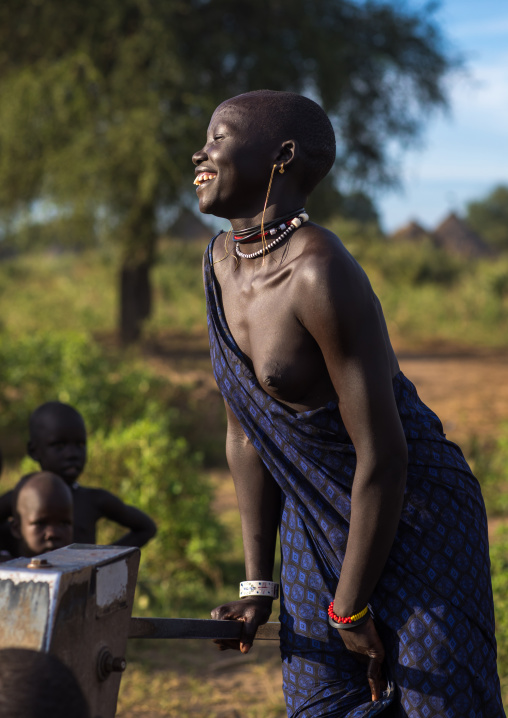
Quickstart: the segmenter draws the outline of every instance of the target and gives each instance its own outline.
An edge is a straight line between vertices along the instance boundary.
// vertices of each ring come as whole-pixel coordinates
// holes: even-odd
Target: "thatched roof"
[[[474,232],[467,224],[453,213],[452,213],[433,231],[432,236],[436,246],[444,249],[452,253],[473,257],[487,256],[492,254],[492,250],[479,235]]]
[[[415,221],[411,221],[391,234],[390,238],[396,241],[403,240],[416,241],[420,241],[430,236],[431,233],[426,230],[419,224]]]

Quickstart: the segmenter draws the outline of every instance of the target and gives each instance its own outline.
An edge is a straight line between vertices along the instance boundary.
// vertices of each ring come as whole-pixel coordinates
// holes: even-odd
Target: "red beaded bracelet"
[[[340,617],[335,614],[333,608],[333,600],[328,607],[329,624],[336,628],[352,628],[365,622],[368,617],[368,605],[361,611],[348,617]]]

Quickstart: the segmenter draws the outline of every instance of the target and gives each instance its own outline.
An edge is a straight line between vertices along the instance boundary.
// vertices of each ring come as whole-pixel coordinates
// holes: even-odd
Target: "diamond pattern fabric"
[[[380,701],[372,703],[365,668],[347,653],[337,631],[327,624],[327,608],[333,598],[340,573],[347,540],[356,453],[344,426],[336,401],[316,410],[295,413],[268,395],[258,383],[227,327],[213,270],[211,255],[212,241],[205,255],[205,278],[211,358],[217,385],[282,492],[280,535],[282,554],[280,636],[284,693],[289,718],[389,716],[399,718],[500,718],[504,717],[497,671],[486,515],[480,489],[459,448],[445,438],[439,418],[420,401],[414,386],[401,372],[393,379],[393,389],[409,449],[409,466],[403,510],[395,542],[369,606],[385,648],[388,687]]]

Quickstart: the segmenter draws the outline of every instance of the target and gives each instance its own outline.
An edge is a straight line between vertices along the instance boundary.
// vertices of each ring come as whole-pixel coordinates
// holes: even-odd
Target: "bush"
[[[149,373],[110,358],[88,334],[65,332],[58,333],[40,332],[17,337],[9,333],[1,333],[0,339],[0,429],[9,434],[21,434],[26,442],[29,415],[38,405],[51,400],[58,400],[75,406],[84,417],[88,430],[92,432],[98,429],[109,431],[117,422],[128,421],[142,415],[149,397],[160,394],[164,384]]]
[[[201,464],[200,455],[191,452],[185,439],[174,435],[169,418],[161,413],[160,408],[152,403],[147,408],[144,416],[130,424],[107,433],[101,430],[95,434],[90,449],[90,457],[86,470],[86,484],[106,488],[150,515],[158,526],[157,536],[143,549],[138,585],[138,608],[168,612],[168,603],[179,604],[208,585],[219,586],[222,581],[217,561],[225,547],[225,532],[211,511],[212,493],[200,470]],[[99,535],[101,542],[110,542],[121,534],[109,525]]]
[[[508,515],[508,427],[505,435],[495,441],[489,440],[480,441],[477,437],[473,437],[465,451],[466,457],[475,475],[480,483],[487,511],[490,517]]]
[[[88,335],[68,332],[58,334],[37,334],[18,337],[0,336],[0,425],[4,438],[10,435],[10,454],[22,453],[28,436],[28,418],[33,409],[45,401],[57,399],[75,406],[83,416],[90,434],[88,463],[82,480],[84,484],[105,488],[149,514],[158,523],[157,537],[143,549],[137,596],[138,610],[168,613],[168,600],[173,612],[184,602],[212,587],[217,588],[222,581],[219,566],[220,554],[225,548],[225,532],[212,513],[212,492],[203,474],[200,455],[190,449],[187,440],[181,436],[181,421],[179,412],[167,405],[173,389],[168,382],[154,377],[151,373],[109,356]],[[105,525],[99,529],[99,542],[110,543],[121,534],[117,526]],[[39,468],[29,458],[21,463],[20,474]]]
[[[508,527],[504,526],[496,532],[490,548],[492,582],[496,620],[496,634],[498,654],[498,670],[500,678],[502,694],[505,704],[508,698]]]

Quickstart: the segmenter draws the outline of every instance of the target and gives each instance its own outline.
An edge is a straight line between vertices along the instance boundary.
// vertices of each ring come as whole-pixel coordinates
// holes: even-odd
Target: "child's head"
[[[41,465],[41,469],[55,473],[60,476],[70,485],[77,480],[82,472],[86,462],[86,428],[82,417],[72,406],[55,401],[44,403],[31,414],[29,425],[30,438],[28,444],[28,454]]]
[[[45,471],[25,475],[20,480],[13,491],[12,521],[11,530],[13,534],[19,541],[19,553],[23,556],[30,557],[66,546],[73,542],[73,499],[71,489],[58,475]]]

